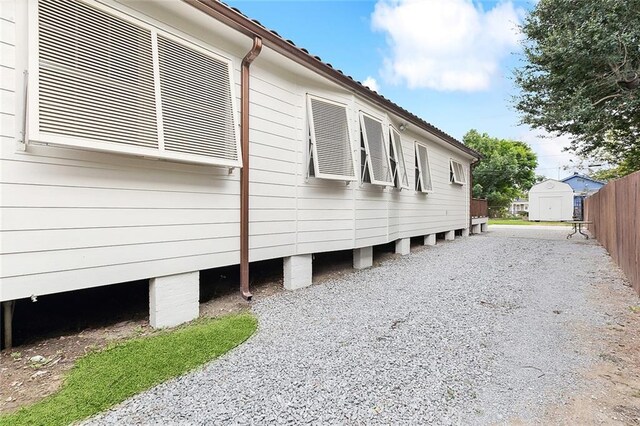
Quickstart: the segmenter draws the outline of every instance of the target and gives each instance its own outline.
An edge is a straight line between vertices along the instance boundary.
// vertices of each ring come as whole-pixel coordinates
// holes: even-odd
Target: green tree
[[[598,180],[605,182],[616,179],[625,175],[621,173],[618,166],[613,168],[601,169],[589,174],[589,177]]]
[[[540,0],[522,25],[526,63],[515,72],[515,80],[522,93],[514,98],[515,107],[522,115],[522,122],[555,134],[571,135],[574,139],[569,149],[580,155],[593,157],[603,153],[611,157],[616,164],[625,163],[625,170],[640,170],[640,0]]]
[[[522,196],[537,180],[534,170],[537,166],[537,156],[527,144],[518,141],[494,138],[485,133],[481,134],[476,130],[472,129],[463,136],[463,143],[481,153],[484,157],[474,169],[473,174],[473,197],[486,198],[488,202],[490,215],[494,217],[501,215],[509,206],[512,200]]]
[[[613,167],[607,167],[597,170],[590,172],[589,176],[595,179],[600,180],[606,182],[623,177],[635,171],[632,166],[629,165],[627,161],[622,161],[617,165]]]

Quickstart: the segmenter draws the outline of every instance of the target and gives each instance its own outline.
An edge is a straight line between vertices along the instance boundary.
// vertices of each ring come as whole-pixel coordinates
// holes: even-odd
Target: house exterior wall
[[[139,157],[29,143],[24,152],[18,143],[24,96],[22,71],[28,68],[28,12],[25,1],[2,1],[0,116],[0,188],[1,194],[0,301],[183,273],[239,263],[239,169],[154,160]],[[363,109],[382,116],[386,113],[318,75],[297,68],[267,47],[251,68],[250,165],[250,261],[382,244],[398,239],[469,227],[469,185],[449,184],[449,159],[463,163],[468,183],[471,157],[419,129],[410,128],[401,135],[411,189],[400,190],[355,182],[347,183],[306,177],[308,157],[306,96],[308,92],[348,104],[354,153],[359,157],[358,111]],[[152,15],[151,22],[183,31],[233,62],[236,101],[239,106],[240,63],[251,41],[180,2],[134,2],[136,13]],[[417,139],[428,146],[434,193],[425,194],[414,191],[414,143]]]
[[[0,156],[4,157],[4,152],[8,149],[13,150],[15,146],[16,115],[16,36],[17,32],[16,23],[16,4],[13,0],[9,2],[0,2]],[[0,182],[4,182],[6,174],[3,160],[0,164]],[[0,208],[0,227],[5,221],[6,210]],[[4,231],[0,235],[0,253],[4,253]],[[2,278],[0,278],[0,300],[4,300],[4,286]],[[4,260],[0,264],[0,276],[4,275]],[[0,203],[4,205],[4,194],[0,191]]]
[[[528,212],[529,208],[529,202],[527,201],[514,201],[516,202],[512,202],[509,210],[511,214],[517,214],[521,212]]]

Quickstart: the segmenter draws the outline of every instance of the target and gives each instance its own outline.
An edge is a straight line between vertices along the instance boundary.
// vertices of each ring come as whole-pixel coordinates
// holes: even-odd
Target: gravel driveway
[[[457,424],[461,423],[486,424],[520,419],[526,422],[540,421],[545,405],[561,403],[562,396],[584,387],[578,371],[595,360],[581,346],[576,328],[601,325],[607,318],[588,301],[588,288],[616,270],[600,245],[581,237],[566,241],[567,228],[512,228],[492,227],[489,233],[415,249],[407,256],[394,258],[373,269],[358,271],[304,290],[281,294],[256,302],[253,308],[260,321],[259,331],[248,342],[200,371],[173,380],[131,399],[89,423],[96,424]]]

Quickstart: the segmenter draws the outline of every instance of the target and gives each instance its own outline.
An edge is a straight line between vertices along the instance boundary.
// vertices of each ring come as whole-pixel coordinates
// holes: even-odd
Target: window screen
[[[390,133],[391,147],[390,154],[391,152],[393,157],[392,166],[392,171],[394,184],[399,188],[409,188],[409,184],[408,179],[405,159],[400,135],[398,131],[393,128],[390,128]]]
[[[314,175],[320,178],[342,180],[356,180],[353,160],[353,156],[349,133],[348,119],[346,106],[336,103],[309,96],[309,121],[314,171]]]
[[[433,190],[427,149],[423,144],[415,143],[416,163],[417,172],[416,185],[416,189],[422,192],[430,192]]]
[[[465,184],[466,182],[463,165],[456,161],[452,160],[450,161],[451,181],[452,183],[461,184]]]
[[[360,117],[361,129],[364,140],[367,157],[367,164],[371,179],[371,183],[383,185],[392,185],[391,169],[387,149],[387,143],[382,122],[375,119],[361,112]]]

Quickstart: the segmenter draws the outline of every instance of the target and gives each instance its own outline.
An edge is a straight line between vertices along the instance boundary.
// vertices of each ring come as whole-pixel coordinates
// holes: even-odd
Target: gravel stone
[[[583,387],[578,371],[594,361],[572,330],[574,324],[597,326],[607,321],[587,300],[587,288],[612,274],[616,268],[596,241],[577,238],[566,240],[567,228],[534,227],[526,229],[493,227],[489,233],[417,249],[407,256],[394,258],[375,268],[353,272],[322,284],[256,301],[252,308],[259,319],[259,330],[250,340],[204,368],[155,387],[86,422],[91,425],[164,424],[250,425],[255,424],[496,424],[516,418],[529,422],[540,421],[545,404],[560,403],[562,395]]]

